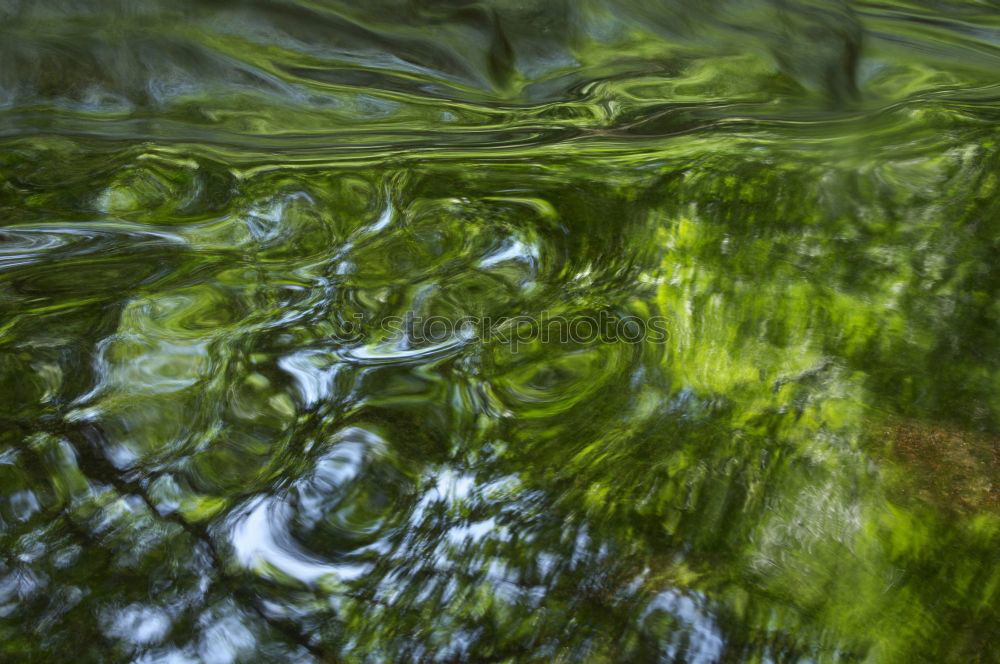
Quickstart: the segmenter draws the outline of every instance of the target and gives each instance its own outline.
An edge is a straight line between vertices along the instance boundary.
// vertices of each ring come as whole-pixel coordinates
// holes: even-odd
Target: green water
[[[0,658],[3,662],[1000,662],[1000,4],[993,2],[522,0],[321,0],[234,2],[4,0],[0,12]],[[648,334],[543,335],[542,318],[639,324]],[[454,323],[440,335],[417,334],[414,320]]]

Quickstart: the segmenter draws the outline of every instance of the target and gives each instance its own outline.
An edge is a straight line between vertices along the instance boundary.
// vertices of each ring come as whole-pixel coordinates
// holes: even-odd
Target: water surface
[[[993,2],[521,0],[224,2],[6,0],[0,10],[0,660],[15,662],[993,662],[1000,651],[1000,197],[1000,6]],[[434,339],[380,322],[432,318],[666,321],[663,336],[546,338],[521,324],[517,343],[462,327]]]

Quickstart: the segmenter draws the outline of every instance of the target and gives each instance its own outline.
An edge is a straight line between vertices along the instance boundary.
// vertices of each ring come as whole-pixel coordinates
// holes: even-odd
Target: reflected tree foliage
[[[649,3],[607,2],[380,2],[212,3],[210,8],[156,3],[5,3],[11,40],[0,40],[1,133],[0,222],[0,657],[7,661],[264,662],[828,662],[993,661],[1000,631],[999,502],[1000,369],[997,170],[993,46],[900,2],[878,7],[845,2]],[[434,344],[377,325],[393,317],[583,318],[605,312],[668,321],[666,340],[528,339],[521,343],[457,334]],[[967,22],[995,31],[996,18],[963,4]],[[361,337],[343,334],[359,318]]]

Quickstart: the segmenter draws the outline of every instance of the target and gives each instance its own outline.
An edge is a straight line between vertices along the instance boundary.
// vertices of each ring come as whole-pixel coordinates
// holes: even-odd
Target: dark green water
[[[593,0],[201,2],[6,0],[0,6],[0,653],[2,662],[993,662],[1000,656],[1000,2],[674,1]],[[546,315],[571,322],[611,320],[616,334],[543,336]],[[438,316],[445,332],[417,334],[412,322]]]

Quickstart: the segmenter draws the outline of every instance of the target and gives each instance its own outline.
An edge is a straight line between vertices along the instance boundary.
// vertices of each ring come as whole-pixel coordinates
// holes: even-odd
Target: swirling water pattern
[[[1000,637],[1000,272],[1000,143],[1000,6],[992,2],[505,0],[17,1],[0,2],[0,612],[0,660],[18,662],[307,662],[996,661]],[[603,313],[667,321],[660,339],[527,339],[520,345],[460,332],[432,342],[353,322],[418,318],[591,318]]]

